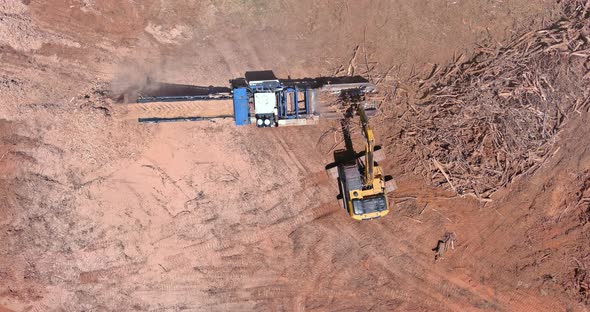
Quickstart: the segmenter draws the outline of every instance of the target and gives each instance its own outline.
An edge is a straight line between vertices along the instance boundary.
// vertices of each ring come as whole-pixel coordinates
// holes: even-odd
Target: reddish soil
[[[388,159],[383,166],[399,180],[392,211],[385,219],[356,223],[337,205],[335,182],[328,179],[323,167],[331,161],[332,137],[320,139],[334,125],[328,123],[315,127],[275,129],[235,128],[231,121],[146,125],[116,117],[108,94],[145,81],[148,77],[173,83],[223,86],[250,70],[273,69],[277,75],[297,77],[346,74],[356,46],[360,49],[353,66],[357,74],[369,75],[366,62],[376,66],[375,72],[400,65],[399,76],[425,64],[444,63],[460,53],[470,53],[480,42],[505,40],[511,33],[537,28],[557,15],[555,2],[547,0],[463,1],[188,1],[0,0],[0,268],[0,311],[177,311],[390,310],[439,311],[589,311],[571,285],[576,267],[589,266],[589,207],[580,199],[587,198],[590,175],[590,129],[587,112],[572,116],[556,144],[557,151],[533,176],[523,177],[493,195],[493,202],[485,204],[431,187],[421,177],[401,173],[399,159]],[[432,249],[447,230],[457,233],[457,244],[436,262]],[[385,138],[390,125],[375,118],[378,140]]]

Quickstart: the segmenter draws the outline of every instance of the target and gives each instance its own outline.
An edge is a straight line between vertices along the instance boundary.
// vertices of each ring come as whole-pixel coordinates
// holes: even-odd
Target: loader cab
[[[361,199],[352,199],[352,211],[354,215],[358,216],[362,216],[363,219],[372,218],[368,215],[375,214],[375,217],[379,217],[387,214],[387,198],[383,195],[375,195],[377,196],[368,197]]]

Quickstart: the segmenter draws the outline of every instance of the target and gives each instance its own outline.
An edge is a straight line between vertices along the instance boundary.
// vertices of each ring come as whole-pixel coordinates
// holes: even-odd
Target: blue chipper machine
[[[375,86],[362,77],[329,77],[294,79],[277,79],[272,71],[246,72],[245,78],[230,80],[230,88],[222,87],[204,87],[184,85],[164,84],[156,84],[156,88],[150,88],[137,92],[135,106],[137,111],[144,112],[137,117],[139,122],[159,123],[161,122],[211,120],[217,118],[233,118],[236,126],[241,126],[253,124],[259,127],[269,127],[307,125],[316,124],[321,116],[334,115],[333,111],[323,105],[321,97],[326,94],[338,94],[343,90],[358,89],[364,92],[374,92]]]

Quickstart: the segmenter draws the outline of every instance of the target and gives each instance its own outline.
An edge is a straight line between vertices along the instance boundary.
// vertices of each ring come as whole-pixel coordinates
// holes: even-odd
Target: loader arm
[[[374,177],[374,157],[375,140],[373,132],[369,125],[368,119],[365,111],[362,104],[360,104],[357,109],[360,117],[362,129],[366,141],[365,150],[365,170],[363,179],[365,185],[372,185]]]

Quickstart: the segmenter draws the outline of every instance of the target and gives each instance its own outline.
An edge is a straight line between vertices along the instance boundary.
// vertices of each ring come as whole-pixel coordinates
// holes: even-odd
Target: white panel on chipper
[[[273,114],[276,106],[276,97],[275,93],[255,93],[254,98],[255,114]]]

